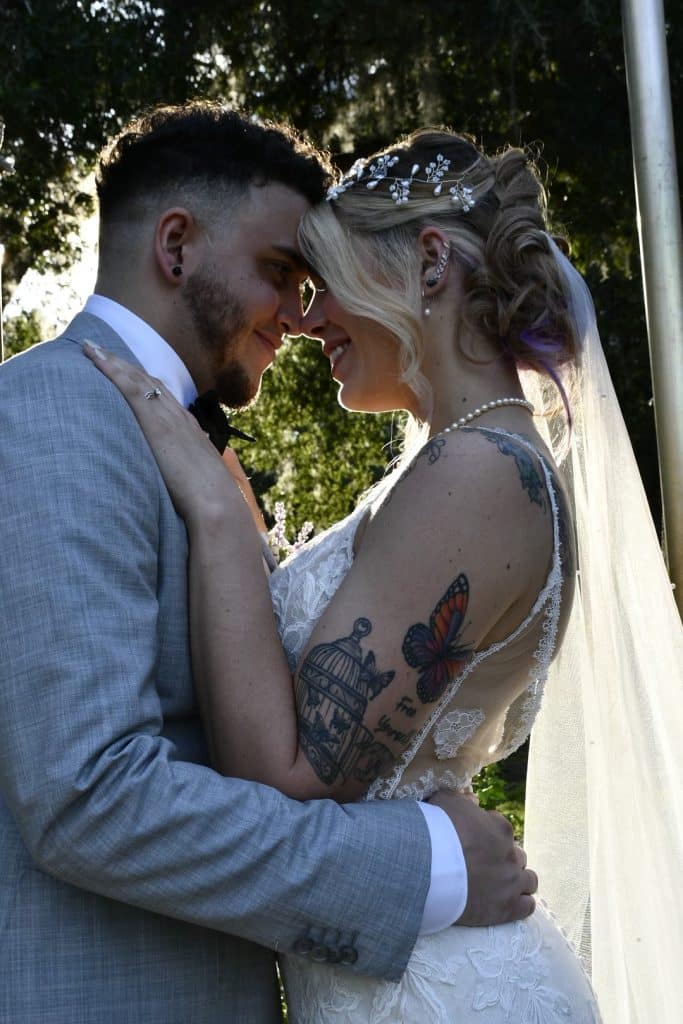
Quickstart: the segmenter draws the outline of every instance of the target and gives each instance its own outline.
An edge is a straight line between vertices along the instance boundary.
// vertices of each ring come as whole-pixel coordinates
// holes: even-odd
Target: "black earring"
[[[183,272],[182,267],[179,265],[175,265],[172,269],[172,274],[177,277],[181,276]]]

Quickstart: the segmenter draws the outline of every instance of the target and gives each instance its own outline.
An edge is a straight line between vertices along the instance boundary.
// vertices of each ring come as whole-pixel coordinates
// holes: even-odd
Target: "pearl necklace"
[[[535,411],[532,403],[524,399],[513,397],[507,397],[491,401],[475,408],[472,412],[461,417],[449,426],[438,432],[438,434],[445,434],[452,431],[457,430],[468,425],[474,419],[492,410],[507,406],[519,406],[526,409],[533,416]]]

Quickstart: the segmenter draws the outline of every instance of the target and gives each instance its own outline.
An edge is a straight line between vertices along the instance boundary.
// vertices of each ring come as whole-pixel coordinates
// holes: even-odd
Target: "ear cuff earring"
[[[430,288],[436,286],[439,282],[445,270],[448,263],[450,252],[450,244],[446,241],[438,261],[432,273],[425,280],[425,285]],[[424,287],[421,294],[424,304],[423,315],[427,317],[431,315],[431,296],[426,297]]]
[[[450,245],[447,241],[444,246],[441,254],[432,274],[425,282],[428,287],[434,287],[439,281],[445,270],[448,263],[450,252]]]

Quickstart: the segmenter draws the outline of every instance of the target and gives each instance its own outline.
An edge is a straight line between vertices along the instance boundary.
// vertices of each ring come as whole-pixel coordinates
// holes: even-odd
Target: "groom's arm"
[[[341,955],[366,974],[398,978],[417,936],[430,877],[431,842],[418,806],[405,802],[340,807],[330,800],[299,804],[264,786],[220,777],[208,768],[178,760],[175,748],[161,734],[163,721],[155,675],[160,631],[157,597],[160,487],[157,468],[124,401],[78,352],[61,360],[51,352],[30,354],[5,367],[0,380],[0,585],[3,595],[0,640],[2,683],[0,715],[0,785],[37,867],[63,880],[111,898],[235,934],[287,952],[326,948],[330,956]]]

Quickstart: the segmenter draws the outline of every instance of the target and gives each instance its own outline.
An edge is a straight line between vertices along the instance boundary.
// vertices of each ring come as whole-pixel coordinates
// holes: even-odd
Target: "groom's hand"
[[[447,813],[457,832],[462,846],[468,875],[468,896],[465,910],[456,925],[479,926],[500,924],[530,916],[536,903],[532,894],[537,890],[538,880],[534,871],[526,868],[526,853],[514,842],[512,826],[503,816],[496,812],[482,810],[470,797],[439,791],[429,800]]]

